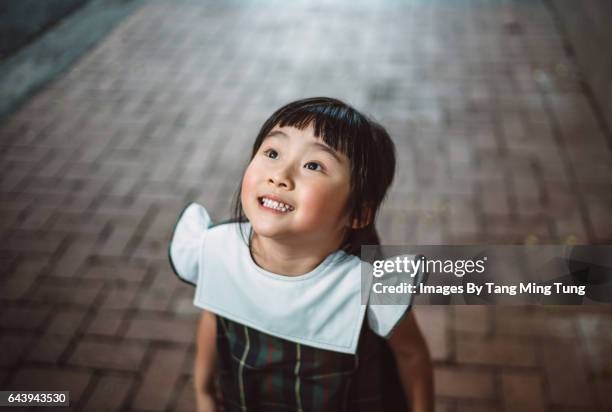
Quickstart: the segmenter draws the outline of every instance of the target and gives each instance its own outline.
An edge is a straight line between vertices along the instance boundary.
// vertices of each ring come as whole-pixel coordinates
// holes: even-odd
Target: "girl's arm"
[[[411,406],[411,411],[418,412],[430,412],[434,410],[433,380],[433,370],[430,355],[426,344],[413,313],[410,310],[396,327],[388,341],[394,354],[405,395]]]
[[[198,412],[211,412],[215,410],[214,399],[214,370],[216,358],[216,318],[214,314],[208,311],[202,311],[199,323],[197,335],[197,352],[194,367],[194,380],[197,408]]]

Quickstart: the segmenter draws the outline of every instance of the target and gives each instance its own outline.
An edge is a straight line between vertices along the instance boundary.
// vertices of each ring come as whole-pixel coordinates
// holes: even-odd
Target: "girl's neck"
[[[339,248],[340,240],[332,240],[329,242],[318,242],[317,244],[307,245],[302,244],[296,245],[280,242],[274,239],[262,237],[253,232],[250,244],[251,254],[253,259],[257,265],[266,270],[273,273],[289,276],[297,276],[305,274],[313,270],[330,254]]]

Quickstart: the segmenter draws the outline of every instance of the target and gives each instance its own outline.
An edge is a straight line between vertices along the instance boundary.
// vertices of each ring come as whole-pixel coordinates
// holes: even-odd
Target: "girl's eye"
[[[268,149],[263,152],[265,156],[271,158],[271,159],[275,159],[278,157],[278,153],[273,149]]]
[[[315,162],[310,162],[306,163],[305,166],[303,166],[310,170],[317,171],[322,171],[323,169],[321,165],[319,163]]]

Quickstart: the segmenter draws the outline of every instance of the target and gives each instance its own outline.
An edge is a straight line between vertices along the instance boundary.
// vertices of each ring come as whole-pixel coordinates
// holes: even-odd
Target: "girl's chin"
[[[287,229],[287,225],[275,224],[268,222],[254,221],[250,221],[254,231],[259,235],[268,237],[289,234]]]

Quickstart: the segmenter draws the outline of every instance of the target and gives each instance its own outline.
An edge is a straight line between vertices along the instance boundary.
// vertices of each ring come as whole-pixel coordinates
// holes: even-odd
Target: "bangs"
[[[290,126],[302,130],[312,124],[315,137],[319,138],[333,149],[346,155],[350,160],[354,160],[356,155],[355,151],[356,147],[355,140],[365,133],[369,133],[369,125],[366,119],[352,108],[342,104],[335,104],[327,98],[324,105],[321,101],[314,101],[297,107],[289,108],[278,113],[267,133],[276,125],[280,127]]]

